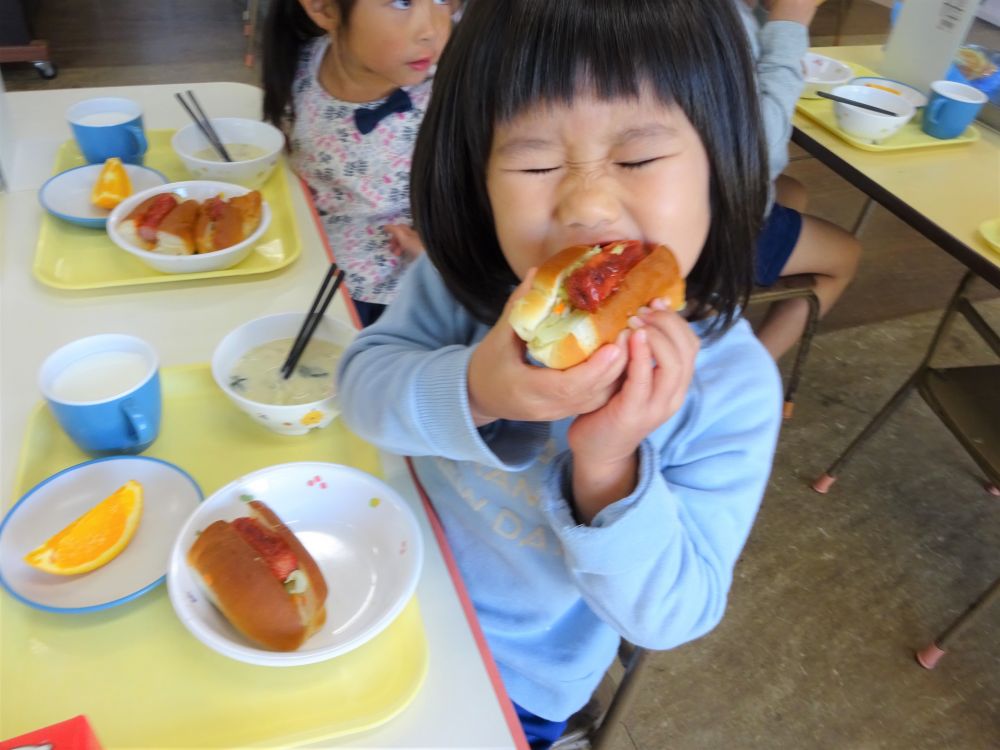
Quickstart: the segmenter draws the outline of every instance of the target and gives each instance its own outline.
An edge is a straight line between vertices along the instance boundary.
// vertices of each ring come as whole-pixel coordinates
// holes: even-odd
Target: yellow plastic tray
[[[815,99],[800,98],[796,105],[796,111],[828,130],[849,144],[863,150],[879,152],[950,146],[974,142],[980,139],[980,132],[972,125],[961,135],[955,138],[946,140],[938,139],[928,135],[922,131],[923,108],[898,132],[883,142],[873,144],[858,139],[840,129],[835,117],[832,101],[823,98]],[[879,74],[862,65],[844,61],[854,72],[856,77],[879,76]]]
[[[228,269],[186,274],[165,274],[150,268],[115,245],[103,230],[70,224],[44,212],[35,252],[33,270],[40,282],[52,287],[71,290],[82,290],[145,284],[158,284],[212,278],[222,278],[268,273],[289,265],[299,256],[301,241],[295,220],[290,190],[282,163],[259,190],[272,209],[272,222],[257,248],[242,262]],[[147,132],[149,146],[144,165],[161,171],[171,182],[192,179],[170,145],[173,130],[155,130]],[[63,143],[57,154],[54,175],[86,163],[74,141]]]
[[[410,703],[425,678],[428,660],[427,644],[416,597],[390,626],[362,647],[329,661],[306,666],[278,668],[252,666],[223,657],[199,643],[176,618],[163,585],[147,595],[113,609],[84,614],[54,614],[32,609],[0,594],[0,738],[15,736],[79,714],[87,714],[104,748],[278,746],[315,742],[372,728],[394,717]],[[376,450],[349,432],[339,421],[302,437],[278,436],[241,414],[216,387],[206,365],[162,369],[164,405],[160,437],[146,453],[178,464],[196,478],[206,496],[238,476],[269,465],[291,461],[320,460],[348,464],[377,475],[381,471]],[[57,471],[85,460],[43,405],[31,417],[23,445],[17,485],[19,494]]]

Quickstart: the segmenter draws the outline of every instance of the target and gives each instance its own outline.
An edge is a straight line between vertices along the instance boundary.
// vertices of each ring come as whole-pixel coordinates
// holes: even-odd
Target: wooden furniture
[[[43,78],[51,79],[56,76],[57,70],[51,59],[47,41],[34,39],[31,33],[28,15],[22,0],[0,0],[0,63],[29,62],[33,64]]]

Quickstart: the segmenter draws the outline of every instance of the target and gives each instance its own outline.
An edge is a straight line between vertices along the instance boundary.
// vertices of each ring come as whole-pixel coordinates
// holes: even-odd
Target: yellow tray
[[[836,121],[832,101],[825,99],[810,99],[800,98],[796,105],[796,111],[828,130],[846,142],[860,149],[879,152],[950,146],[974,142],[980,139],[980,132],[972,125],[961,135],[955,138],[944,140],[935,138],[924,133],[921,128],[923,113],[923,108],[898,132],[883,142],[875,144],[860,140],[841,130]],[[878,73],[861,65],[844,61],[854,72],[856,77],[881,77]]]
[[[228,269],[184,274],[165,274],[150,268],[115,245],[103,230],[73,225],[44,212],[35,251],[33,270],[39,281],[51,287],[72,290],[81,290],[134,285],[167,283],[210,278],[223,278],[268,273],[289,265],[299,256],[301,241],[295,220],[290,191],[283,164],[279,163],[278,167],[260,190],[272,210],[272,222],[257,248],[242,262]],[[170,145],[173,130],[155,130],[147,132],[149,146],[144,165],[161,171],[171,182],[192,179]],[[54,175],[86,163],[74,141],[63,143],[57,154]]]
[[[252,666],[223,657],[199,643],[176,618],[163,585],[136,600],[113,609],[84,614],[55,614],[32,609],[5,595],[0,596],[0,738],[15,736],[79,714],[87,714],[103,747],[234,747],[287,745],[319,741],[372,728],[394,717],[410,703],[425,678],[428,660],[427,643],[416,597],[387,629],[358,649],[326,662],[306,666],[278,668]],[[376,450],[349,432],[339,420],[306,436],[289,437],[272,434],[240,412],[217,389],[206,366],[196,365],[161,370],[164,405],[160,437],[145,454],[176,463],[196,478],[206,496],[234,478],[264,466],[291,461],[320,460],[348,464],[377,475],[381,472]],[[57,471],[85,460],[42,405],[32,415],[23,444],[17,484],[19,494]]]

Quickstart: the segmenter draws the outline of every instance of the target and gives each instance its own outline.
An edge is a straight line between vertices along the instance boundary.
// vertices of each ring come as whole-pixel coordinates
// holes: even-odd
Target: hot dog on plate
[[[531,290],[516,302],[509,315],[509,322],[519,337],[527,342],[528,351],[535,360],[549,367],[565,369],[584,361],[603,344],[613,342],[639,308],[655,298],[668,298],[674,311],[684,307],[685,284],[675,257],[665,246],[628,239],[591,246],[579,245],[564,249],[546,261],[537,271]]]
[[[315,561],[298,539],[264,503],[253,500],[248,503],[249,515],[231,521],[215,521],[201,532],[187,554],[187,560],[210,599],[234,627],[250,640],[271,650],[290,651],[297,649],[325,623],[326,583]]]

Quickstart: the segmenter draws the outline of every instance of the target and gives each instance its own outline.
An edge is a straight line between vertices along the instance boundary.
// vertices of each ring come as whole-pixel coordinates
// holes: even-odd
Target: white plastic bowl
[[[322,400],[296,405],[276,405],[253,401],[236,392],[230,385],[231,376],[236,363],[250,350],[271,341],[296,337],[305,317],[302,311],[276,314],[252,320],[235,329],[225,336],[214,351],[211,365],[214,380],[235,405],[259,424],[281,435],[303,435],[314,429],[320,429],[331,423],[340,413],[335,394]],[[318,325],[313,337],[329,342],[345,349],[357,333],[352,327],[325,316]]]
[[[854,74],[851,68],[842,62],[826,56],[808,52],[802,59],[802,64],[805,86],[801,97],[806,98],[819,98],[819,91],[830,93],[834,87],[845,84],[852,78]]]
[[[248,188],[223,182],[201,181],[188,181],[171,183],[146,190],[131,196],[116,207],[108,217],[106,228],[109,236],[115,244],[150,267],[163,273],[178,274],[222,270],[233,266],[245,259],[256,246],[270,224],[271,212],[266,200],[262,202],[261,220],[256,230],[242,242],[227,248],[209,253],[186,255],[166,255],[150,251],[132,244],[118,231],[118,227],[140,203],[155,195],[163,193],[173,193],[184,199],[204,200],[220,195],[226,199],[251,192]]]
[[[317,462],[284,464],[265,468],[236,479],[210,496],[194,510],[175,539],[166,580],[172,606],[182,623],[199,641],[224,656],[254,665],[277,667],[306,665],[330,659],[359,647],[390,625],[410,600],[418,582],[423,560],[423,541],[416,517],[408,503],[390,486],[357,468]],[[278,515],[314,558],[327,583],[326,623],[296,651],[278,652],[263,649],[244,638],[209,601],[185,558],[198,533],[216,520],[231,520],[246,514],[244,499],[247,494],[263,502]]]
[[[846,133],[862,141],[870,143],[879,143],[893,136],[914,117],[916,108],[902,96],[866,86],[854,85],[836,87],[831,93],[838,96],[882,108],[895,113],[894,115],[885,115],[841,102],[833,102],[835,116],[838,126]]]
[[[281,131],[268,123],[245,118],[211,118],[211,122],[224,144],[243,144],[257,146],[264,149],[265,153],[253,159],[229,162],[200,158],[195,155],[212,146],[198,127],[192,123],[176,132],[172,139],[172,147],[188,170],[195,179],[224,181],[250,187],[258,187],[263,184],[274,170],[285,144],[285,137]]]

